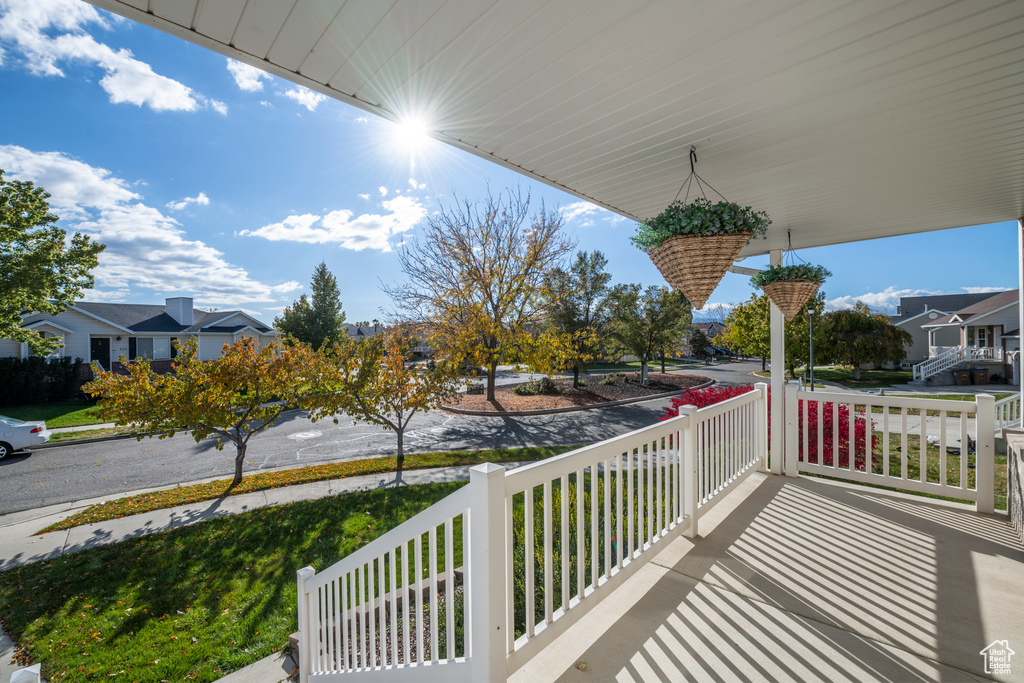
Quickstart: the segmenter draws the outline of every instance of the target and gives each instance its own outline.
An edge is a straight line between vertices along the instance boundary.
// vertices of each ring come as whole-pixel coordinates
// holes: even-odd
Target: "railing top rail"
[[[1010,404],[1021,401],[1021,396],[1018,392],[1014,394],[1005,398],[997,400],[995,403],[996,407]]]
[[[818,391],[798,390],[798,399],[802,400],[847,403],[884,407],[907,408],[923,408],[928,410],[963,411],[969,413],[977,412],[977,400],[971,400],[961,401],[957,400],[920,398],[907,396],[880,396],[876,395]]]
[[[697,410],[693,415],[698,421],[710,419],[726,413],[740,406],[754,402],[760,398],[762,390],[755,386],[752,391],[741,394],[720,402]]]
[[[566,474],[572,473],[618,455],[626,453],[643,444],[669,436],[680,430],[685,429],[687,416],[681,415],[628,433],[557,456],[523,466],[506,473],[506,495],[513,495]]]
[[[366,545],[340,560],[330,567],[317,574],[306,583],[307,590],[311,591],[340,577],[353,569],[373,560],[383,554],[412,539],[418,534],[426,533],[432,526],[437,526],[467,510],[470,503],[470,491],[468,485],[459,489]]]

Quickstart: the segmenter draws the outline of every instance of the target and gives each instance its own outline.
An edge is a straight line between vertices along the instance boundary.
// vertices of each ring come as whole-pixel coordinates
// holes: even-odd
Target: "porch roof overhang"
[[[697,146],[698,172],[730,200],[768,211],[774,222],[766,239],[750,243],[742,257],[787,247],[787,229],[794,247],[808,247],[1019,219],[1024,207],[1024,3],[987,0],[938,4],[923,0],[807,4],[792,0],[655,3],[568,3],[555,0],[425,0],[386,2],[230,0],[90,0],[93,4],[183,38],[388,119],[427,116],[437,138],[636,220],[655,215],[673,199],[689,171],[688,149]],[[629,222],[613,228],[631,234]]]

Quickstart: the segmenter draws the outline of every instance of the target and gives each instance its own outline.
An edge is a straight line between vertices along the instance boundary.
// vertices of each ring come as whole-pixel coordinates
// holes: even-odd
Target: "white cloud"
[[[257,68],[227,57],[227,68],[239,88],[244,91],[250,92],[263,91],[263,86],[262,79],[270,79],[270,74]]]
[[[425,183],[418,183],[415,178],[410,178],[409,183],[412,188],[416,190],[423,189],[426,187]]]
[[[290,241],[314,244],[337,243],[340,247],[355,250],[374,249],[384,252],[392,251],[389,237],[410,231],[427,213],[425,207],[414,198],[401,196],[383,202],[382,206],[388,213],[382,215],[364,214],[357,216],[350,210],[336,210],[323,216],[307,214],[289,216],[280,222],[264,226],[254,230],[239,231],[240,236],[260,237],[272,241]]]
[[[130,293],[137,293],[140,288],[158,292],[178,292],[192,295],[198,303],[232,307],[251,302],[277,302],[279,291],[291,291],[298,284],[293,282],[272,286],[253,280],[245,269],[225,261],[221,252],[198,240],[191,240],[176,220],[143,203],[126,181],[112,176],[108,170],[94,167],[56,152],[39,153],[12,145],[0,145],[0,168],[4,168],[12,179],[31,180],[51,193],[50,203],[66,229],[88,233],[107,246],[95,271],[96,289],[89,294],[92,300],[122,300]]]
[[[369,121],[368,117],[364,116],[359,116],[354,119],[354,122],[359,123],[365,123]]]
[[[582,217],[585,218],[592,217],[601,213],[606,212],[606,210],[589,202],[582,201],[570,204],[562,209],[562,215],[566,222]]]
[[[220,101],[211,99],[208,101],[209,105],[212,109],[218,113],[223,115],[227,115],[228,111],[227,105]]]
[[[260,103],[263,106],[270,108],[273,108],[273,104],[267,100],[260,100],[259,104]]]
[[[948,292],[920,289],[897,289],[892,286],[880,292],[868,292],[861,295],[840,297],[826,301],[826,310],[842,310],[854,308],[857,302],[862,302],[874,311],[882,311],[894,313],[901,297],[910,297],[949,294]]]
[[[63,77],[62,63],[82,63],[98,67],[106,73],[98,82],[109,96],[111,102],[145,105],[157,111],[194,111],[209,106],[221,113],[227,113],[226,105],[206,98],[180,82],[155,73],[150,65],[137,59],[126,49],[116,50],[96,40],[86,32],[84,27],[94,25],[102,29],[109,28],[109,24],[95,8],[77,0],[37,0],[32,2],[4,0],[0,3],[0,43],[11,53],[17,53],[31,72],[42,76]]]
[[[361,198],[365,200],[369,200],[370,199],[370,195],[368,194],[362,193],[358,195]]]
[[[314,111],[318,105],[327,99],[325,95],[300,86],[296,86],[283,92],[285,96],[296,101],[310,111]]]
[[[994,287],[982,286],[980,287],[962,287],[966,292],[970,294],[987,293],[993,293],[1005,291],[1009,288],[1003,287]]]
[[[388,189],[384,186],[380,186],[378,189],[379,192],[382,197],[386,197],[388,193]]]
[[[201,192],[195,197],[186,197],[180,201],[176,202],[171,202],[166,205],[169,209],[177,211],[183,209],[190,204],[204,205],[208,205],[210,201],[208,197],[205,193]]]

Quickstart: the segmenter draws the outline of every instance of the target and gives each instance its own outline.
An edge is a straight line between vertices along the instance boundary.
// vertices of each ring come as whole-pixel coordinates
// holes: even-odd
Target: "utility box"
[[[955,384],[958,386],[971,385],[971,370],[955,370],[953,373]]]

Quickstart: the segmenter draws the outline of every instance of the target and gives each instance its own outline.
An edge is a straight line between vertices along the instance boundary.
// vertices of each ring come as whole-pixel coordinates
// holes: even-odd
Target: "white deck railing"
[[[992,396],[980,394],[972,401],[946,400],[803,391],[796,384],[786,386],[786,473],[800,471],[918,492],[974,501],[979,512],[994,512],[994,430],[986,425],[996,425],[995,401]],[[974,436],[969,433],[969,418],[974,416]],[[938,467],[930,474],[929,464]],[[970,447],[972,440],[975,445],[973,454]]]
[[[944,370],[950,369],[962,362],[991,361],[1003,361],[1003,349],[999,347],[969,347],[930,347],[930,358],[913,366],[912,380],[924,380]]]
[[[607,441],[508,472],[494,464],[472,468],[470,484],[317,575],[310,566],[298,572],[301,680],[474,681],[504,680],[594,606],[679,534],[696,535],[698,519],[752,472],[765,468],[767,451],[767,387],[760,383],[753,391],[704,409],[681,407],[679,416]],[[462,564],[464,594],[456,590],[452,573]],[[444,616],[444,631],[433,625]],[[436,538],[443,533],[443,551]]]
[[[995,412],[996,427],[995,432],[996,436],[1001,436],[1002,429],[1017,427],[1021,426],[1021,395],[1017,393],[1006,398],[996,401],[994,406]]]

